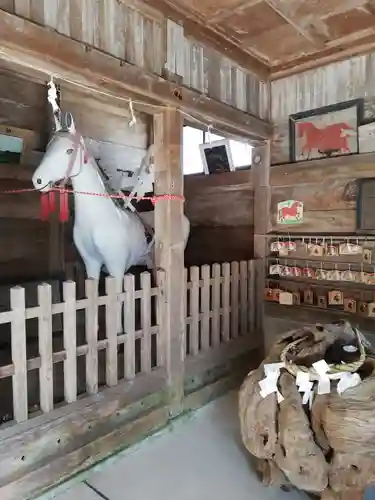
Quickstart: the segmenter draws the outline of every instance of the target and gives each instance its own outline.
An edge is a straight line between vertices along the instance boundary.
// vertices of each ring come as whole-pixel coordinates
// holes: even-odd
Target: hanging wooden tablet
[[[312,305],[314,304],[314,292],[311,290],[305,290],[304,292],[304,296],[303,300],[305,304]]]
[[[355,281],[355,275],[351,269],[349,269],[347,270],[342,272],[341,275],[341,280],[344,281],[351,282]]]
[[[344,300],[343,296],[343,292],[335,290],[328,292],[328,301],[329,305],[333,305],[337,306],[339,305],[343,305]]]
[[[289,250],[286,244],[286,243],[283,242],[279,249],[279,253],[278,251],[280,257],[284,256],[288,256],[289,254]]]
[[[306,266],[308,267],[303,268],[303,269],[302,273],[304,277],[312,279],[316,279],[316,273],[314,269],[310,267]]]
[[[327,300],[326,296],[319,296],[318,295],[317,300],[318,307],[326,309],[327,307]]]
[[[347,242],[339,245],[339,251],[340,255],[358,255],[362,254],[363,250],[361,246],[359,244],[355,244]]]
[[[295,242],[291,240],[287,240],[289,241],[285,242],[285,245],[289,252],[295,252],[297,248],[296,242]]]
[[[317,244],[308,244],[307,248],[308,254],[308,255],[316,257],[320,257],[324,255],[324,251],[323,247]]]
[[[270,251],[273,252],[277,252],[279,251],[282,244],[282,242],[278,240],[276,241],[271,242],[270,247]]]
[[[352,313],[356,313],[357,308],[357,304],[356,300],[349,298],[345,298],[344,301],[344,311],[346,311]]]
[[[367,264],[371,264],[372,260],[372,251],[369,249],[364,249],[363,252],[363,262]]]
[[[339,249],[337,245],[329,244],[327,244],[326,247],[325,254],[331,257],[340,255],[339,254]]]
[[[293,305],[293,293],[287,292],[283,292],[283,291],[279,293],[279,303],[283,305]]]

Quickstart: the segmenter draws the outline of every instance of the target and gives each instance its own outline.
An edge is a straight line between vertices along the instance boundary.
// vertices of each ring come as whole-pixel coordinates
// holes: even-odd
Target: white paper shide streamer
[[[270,364],[265,364],[264,367],[265,378],[259,382],[260,389],[260,395],[264,398],[271,394],[276,393],[278,403],[280,403],[285,399],[279,391],[277,386],[280,374],[280,370],[284,367],[284,363],[272,363]]]

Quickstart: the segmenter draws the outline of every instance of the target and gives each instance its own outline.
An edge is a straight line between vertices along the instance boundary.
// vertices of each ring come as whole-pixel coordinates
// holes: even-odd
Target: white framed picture
[[[205,174],[207,175],[231,171],[235,171],[235,169],[231,153],[230,144],[229,139],[223,139],[208,143],[200,144],[200,152]]]

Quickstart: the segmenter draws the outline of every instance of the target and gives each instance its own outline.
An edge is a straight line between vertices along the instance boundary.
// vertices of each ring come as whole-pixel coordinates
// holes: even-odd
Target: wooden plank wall
[[[48,277],[49,225],[39,220],[39,196],[33,192],[14,195],[0,195],[0,231],[1,235],[0,256],[0,274],[2,282],[14,282],[15,278],[28,279],[43,276]],[[47,136],[48,120],[46,87],[20,77],[1,67],[0,72],[0,124],[34,131],[36,135],[36,144],[41,150],[45,145]],[[31,188],[31,178],[34,166],[3,165],[0,177],[0,190]],[[13,174],[8,170],[13,169]]]
[[[288,119],[291,114],[338,103],[356,98],[364,98],[365,119],[373,119],[375,115],[375,54],[368,54],[275,81],[271,83],[272,119],[276,126],[272,149],[272,167],[270,171],[271,197],[271,230],[292,237],[301,233],[314,236],[323,234],[338,238],[341,233],[356,236],[356,191],[354,181],[360,178],[375,177],[375,141],[367,125],[359,128],[359,144],[362,154],[294,163],[289,163]],[[309,307],[304,304],[288,306],[267,302],[265,306],[265,335],[267,347],[281,332],[309,323],[336,320],[342,316],[340,312]],[[289,199],[301,200],[304,204],[304,218],[301,224],[284,226],[276,224],[277,203]],[[370,301],[372,292],[364,285],[359,292],[345,282],[340,282],[321,288],[317,287],[314,291],[323,295],[336,286],[338,290],[343,290],[346,297]],[[287,281],[279,281],[289,291],[302,291],[311,286],[311,280],[302,278],[298,283]],[[367,332],[374,328],[365,317],[349,314],[348,320],[360,325]]]
[[[145,10],[141,13],[116,0],[99,1],[95,0],[3,0],[0,4],[1,8],[56,30],[60,33],[100,49],[120,59],[125,60],[155,74],[163,75],[165,70],[181,78],[183,84],[238,108],[264,118],[269,118],[269,86],[253,75],[243,70],[225,57],[184,36],[184,31],[182,27],[167,19],[153,9]]]
[[[184,190],[186,198],[185,212],[191,223],[191,232],[185,255],[185,265],[198,265],[250,259],[253,255],[254,223],[254,194],[251,179],[251,171],[247,170],[232,173],[208,176],[196,175],[185,176],[185,185]]]
[[[289,163],[289,153],[288,120],[290,115],[296,113],[357,98],[365,98],[365,119],[375,118],[375,52],[343,61],[272,82],[271,87],[271,99],[272,103],[271,118],[275,125],[275,133],[273,142],[271,164]],[[360,152],[366,152],[375,151],[374,127],[365,127],[360,129]]]
[[[346,195],[348,189],[352,187],[355,179],[370,177],[375,177],[375,154],[369,153],[361,155],[353,155],[349,157],[342,157],[274,166],[271,169],[270,178],[271,188],[271,216],[272,230],[287,233],[349,233],[356,233],[356,204],[355,197],[350,199]],[[283,226],[276,223],[277,203],[290,199],[298,200],[304,202],[304,213],[303,222],[294,226],[289,225]]]

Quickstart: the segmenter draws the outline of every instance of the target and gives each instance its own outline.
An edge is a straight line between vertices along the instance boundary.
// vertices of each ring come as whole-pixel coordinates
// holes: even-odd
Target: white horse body
[[[57,120],[57,131],[32,179],[35,188],[41,192],[47,192],[52,189],[57,182],[70,178],[73,186],[75,201],[74,242],[84,262],[88,278],[99,279],[101,269],[104,265],[109,274],[120,281],[130,267],[139,264],[150,265],[150,246],[147,242],[145,228],[141,222],[140,216],[150,227],[154,228],[154,212],[145,212],[139,215],[128,210],[121,210],[108,196],[107,190],[99,173],[95,160],[87,155],[82,137],[78,136],[72,118],[71,125],[68,131],[62,131]],[[184,225],[183,230],[185,248],[189,236],[190,226],[188,219],[184,215]]]
[[[77,194],[82,191],[100,194],[106,194],[105,186],[92,165],[85,164],[84,168],[88,170],[88,174],[71,178],[75,195],[75,217],[73,233],[74,242],[85,264],[87,276],[91,278],[99,279],[101,269],[104,265],[109,274],[117,278],[121,278],[131,266],[136,265],[147,256],[148,248],[144,227],[138,217],[129,211],[120,210],[107,196],[96,196]]]

